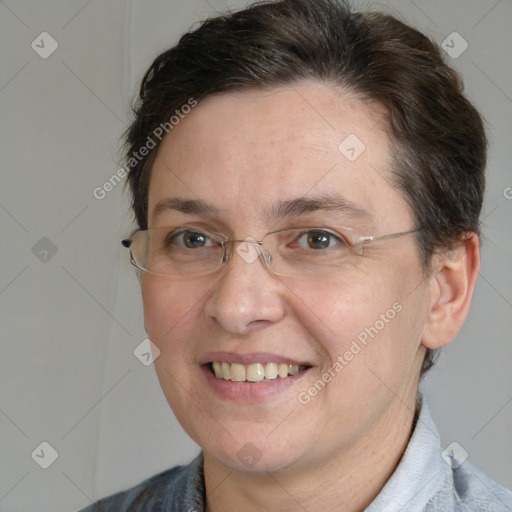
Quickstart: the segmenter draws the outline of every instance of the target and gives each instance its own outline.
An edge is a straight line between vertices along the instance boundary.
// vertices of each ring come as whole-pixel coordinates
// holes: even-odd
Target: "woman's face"
[[[236,251],[224,269],[210,275],[176,279],[144,273],[142,281],[145,327],[149,337],[162,351],[154,363],[164,394],[185,431],[212,457],[235,470],[252,471],[298,468],[325,461],[335,454],[348,453],[392,419],[399,408],[414,401],[419,372],[424,352],[420,342],[427,312],[428,293],[413,235],[367,244],[362,258],[349,258],[329,276],[284,277],[271,274],[259,258],[253,261]],[[254,90],[210,96],[193,109],[163,140],[153,167],[149,195],[149,227],[185,225],[222,233],[233,239],[262,239],[267,232],[291,227],[350,227],[362,235],[382,235],[410,230],[414,225],[410,208],[391,183],[391,161],[385,113],[378,107],[359,102],[348,93],[314,82],[306,82],[271,92]],[[214,376],[211,363],[219,362],[236,377],[255,379],[262,370],[269,378],[259,382],[236,382]],[[278,371],[286,373],[287,365],[300,365],[299,374],[273,378]]]

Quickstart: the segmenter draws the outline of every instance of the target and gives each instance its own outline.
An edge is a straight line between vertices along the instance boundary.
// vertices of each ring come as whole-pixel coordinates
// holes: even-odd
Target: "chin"
[[[290,453],[289,450],[277,451],[268,447],[261,451],[252,441],[248,441],[241,445],[239,449],[234,451],[232,447],[227,447],[226,450],[220,450],[216,446],[212,451],[204,450],[219,463],[234,471],[245,473],[258,474],[265,474],[269,472],[273,473],[285,470],[297,464],[303,456],[303,454]]]
[[[308,445],[309,441],[302,439],[298,441],[285,434],[281,437],[275,436],[270,440],[268,434],[276,425],[262,433],[251,432],[249,428],[245,428],[245,433],[231,436],[226,432],[219,438],[205,433],[206,439],[194,439],[207,454],[221,464],[234,471],[253,474],[284,471],[289,468],[307,464],[307,453],[305,449]]]

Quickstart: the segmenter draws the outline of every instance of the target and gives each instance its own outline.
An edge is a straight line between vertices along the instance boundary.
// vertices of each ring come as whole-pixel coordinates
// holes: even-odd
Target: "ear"
[[[431,349],[438,349],[447,345],[455,338],[462,326],[467,316],[476,282],[480,269],[480,244],[478,235],[471,233],[451,250],[435,256],[432,275],[430,277],[430,301],[427,321],[422,338],[422,345]]]

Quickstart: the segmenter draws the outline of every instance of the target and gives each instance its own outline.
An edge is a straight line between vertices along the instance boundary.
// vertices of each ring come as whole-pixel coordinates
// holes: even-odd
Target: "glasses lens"
[[[270,255],[270,268],[275,274],[292,276],[307,275],[327,275],[339,268],[350,263],[354,263],[360,258],[352,250],[347,238],[339,233],[324,228],[298,228],[271,233],[264,238],[263,247]]]
[[[212,271],[221,266],[222,252],[222,240],[219,236],[199,229],[183,227],[171,228],[154,228],[136,232],[132,238],[131,248],[133,257],[137,266],[153,274],[172,276],[183,276],[198,275]]]

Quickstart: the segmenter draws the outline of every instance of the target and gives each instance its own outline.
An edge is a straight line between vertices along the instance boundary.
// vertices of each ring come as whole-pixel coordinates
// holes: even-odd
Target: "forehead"
[[[397,214],[408,216],[408,208],[396,190],[390,185],[391,171],[387,117],[382,107],[363,103],[353,95],[334,87],[312,82],[306,82],[271,91],[254,89],[208,96],[166,136],[159,149],[152,171],[149,200],[150,223],[156,206],[168,197],[184,199],[200,199],[216,206],[221,215],[247,221],[252,216],[261,218],[272,205],[302,197],[337,195],[369,212],[370,216],[387,218]]]

